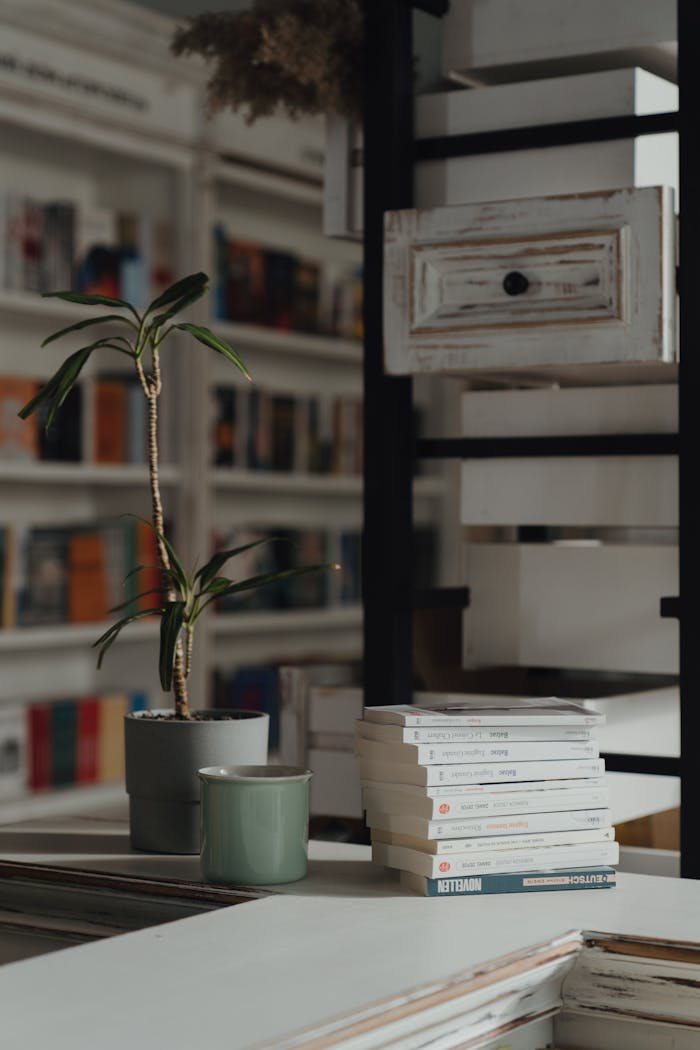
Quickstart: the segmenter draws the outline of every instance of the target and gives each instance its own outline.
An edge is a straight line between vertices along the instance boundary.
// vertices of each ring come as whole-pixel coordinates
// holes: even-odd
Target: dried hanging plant
[[[172,46],[175,55],[200,54],[215,67],[207,85],[209,110],[214,113],[229,106],[235,110],[247,106],[247,122],[272,113],[281,105],[293,117],[303,114],[335,113],[353,118],[359,117],[361,110],[361,75],[363,20],[359,0],[254,0],[250,11],[206,13],[195,17],[176,31]]]

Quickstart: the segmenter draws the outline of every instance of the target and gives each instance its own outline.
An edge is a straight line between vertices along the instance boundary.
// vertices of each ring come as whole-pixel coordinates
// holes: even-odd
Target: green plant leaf
[[[77,350],[66,359],[56,372],[28,403],[22,408],[18,414],[22,420],[28,418],[42,402],[48,401],[51,405],[44,428],[48,429],[52,422],[58,409],[62,404],[75,383],[81,371],[94,349],[105,344],[101,340],[86,347]]]
[[[100,305],[128,309],[140,321],[139,316],[133,306],[125,300],[101,295],[95,295],[80,293],[68,290],[69,291],[62,291],[41,293],[43,298],[58,298],[65,301],[82,305]]]
[[[176,645],[183,622],[185,610],[185,603],[181,601],[167,603],[161,618],[160,635],[159,671],[161,685],[164,691],[170,691],[172,684],[173,669]]]
[[[221,354],[229,360],[250,380],[252,378],[241,358],[231,346],[217,336],[207,328],[187,322],[182,322],[172,327],[188,332],[204,345]]]
[[[170,304],[197,291],[200,295],[204,293],[209,280],[208,275],[202,272],[198,272],[180,279],[162,292],[157,298],[152,301],[147,310],[147,314]]]
[[[177,300],[166,312],[156,315],[150,323],[149,330],[154,330],[160,328],[169,320],[178,313],[200,299],[206,293],[206,288],[201,288]],[[158,344],[161,344],[167,332],[158,340]]]
[[[100,648],[97,664],[98,670],[101,666],[105,655],[118,636],[122,629],[134,621],[150,615],[162,615],[162,609],[158,608],[148,608],[150,609],[140,610],[128,616],[123,618],[114,624],[106,631],[92,644],[92,648]]]
[[[191,591],[192,587],[190,580],[175,551],[165,535],[161,532],[149,521],[136,515],[131,515],[139,519],[150,528],[157,537],[161,539],[168,553],[171,563],[171,568],[169,572],[166,569],[166,575],[170,576],[184,595]]]
[[[335,563],[318,564],[302,566],[267,574],[263,574],[233,583],[209,597],[202,605],[202,610],[216,598],[229,594],[237,593],[258,588],[282,580],[318,571],[331,570],[336,570],[341,567]]]
[[[46,337],[40,345],[44,347],[57,340],[65,335],[85,328],[91,326],[105,324],[111,322],[120,322],[135,327],[129,318],[122,315],[114,314],[109,314],[101,317],[89,318],[70,325]]]
[[[200,588],[200,593],[208,593],[210,589],[209,584],[217,575],[226,562],[240,553],[263,544],[282,539],[285,537],[268,536],[235,548],[217,552],[210,558],[208,562],[199,569],[194,578],[195,583],[199,582]]]
[[[109,613],[114,613],[129,607],[134,602],[149,595],[157,594],[162,596],[163,592],[163,588],[157,587],[139,593],[119,604],[109,609]]]

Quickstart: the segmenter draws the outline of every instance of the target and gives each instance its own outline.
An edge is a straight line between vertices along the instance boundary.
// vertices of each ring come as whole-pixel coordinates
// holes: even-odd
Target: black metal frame
[[[635,117],[617,117],[414,141],[412,123],[412,7],[444,15],[448,5],[442,0],[365,0],[366,40],[364,144],[365,314],[365,473],[363,572],[365,699],[367,705],[407,702],[411,694],[412,652],[411,610],[425,603],[435,607],[468,603],[468,589],[458,588],[441,598],[439,588],[420,596],[412,590],[412,477],[415,458],[476,457],[550,455],[679,455],[679,522],[680,596],[662,598],[660,616],[679,616],[680,626],[681,758],[659,756],[606,754],[607,769],[681,776],[681,875],[700,879],[700,838],[694,825],[695,802],[700,794],[700,762],[695,753],[700,733],[700,606],[695,597],[700,587],[700,489],[693,458],[700,427],[695,395],[700,388],[700,356],[693,352],[692,335],[700,332],[700,298],[693,287],[700,227],[700,197],[693,179],[700,170],[700,127],[693,111],[693,88],[700,69],[700,12],[692,0],[678,0],[678,56],[680,103],[678,112]],[[383,371],[383,212],[411,206],[413,162],[420,160],[624,138],[673,130],[679,131],[681,212],[679,222],[680,345],[691,350],[681,355],[679,369],[679,434],[517,439],[431,439],[415,442],[412,436],[412,379],[386,376]]]

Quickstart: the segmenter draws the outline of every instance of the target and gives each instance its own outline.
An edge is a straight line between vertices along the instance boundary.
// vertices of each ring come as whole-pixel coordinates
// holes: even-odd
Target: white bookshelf
[[[203,115],[205,72],[199,64],[173,58],[169,46],[174,24],[168,19],[116,0],[46,0],[40,24],[21,0],[7,0],[0,12],[3,41],[18,59],[15,69],[0,68],[1,192],[13,189],[40,200],[66,200],[173,219],[176,230],[178,277],[201,269],[214,277],[212,224],[222,222],[233,235],[324,263],[360,265],[359,245],[325,238],[322,232],[323,121],[259,121],[251,128],[232,113],[208,122]],[[210,552],[212,531],[247,524],[318,528],[362,527],[362,477],[239,470],[211,467],[210,418],[214,385],[238,382],[238,373],[220,357],[184,340],[172,346],[174,366],[164,366],[168,425],[176,434],[161,473],[167,517],[175,523],[178,549],[190,566]],[[157,659],[158,622],[141,621],[128,626],[97,672],[93,644],[106,624],[63,624],[0,630],[0,713],[14,704],[146,688],[158,704]],[[191,690],[194,706],[206,706],[211,669],[310,655],[357,658],[361,652],[362,614],[359,604],[321,608],[211,614],[200,621]],[[127,512],[149,514],[147,471],[143,465],[0,460],[1,524],[77,524]],[[312,393],[361,397],[361,341],[212,319],[200,303],[188,316],[209,325],[239,350],[260,387],[300,395]],[[0,287],[0,374],[46,379],[74,346],[71,337],[41,350],[44,336],[87,315],[94,309]],[[0,800],[0,821],[65,812],[111,800],[122,788],[98,785]],[[426,520],[437,516],[445,489],[440,478],[415,481]],[[61,77],[76,68],[105,91],[85,93]],[[119,371],[119,354],[85,368],[85,390],[100,371]],[[52,85],[21,73],[35,60],[58,73]],[[89,56],[83,50],[87,35],[92,42]]]

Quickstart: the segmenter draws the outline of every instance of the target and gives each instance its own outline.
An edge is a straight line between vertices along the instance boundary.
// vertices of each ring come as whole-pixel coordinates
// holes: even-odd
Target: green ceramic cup
[[[252,766],[208,767],[198,770],[201,793],[201,866],[203,878],[210,882],[228,885],[270,885],[297,881],[306,875],[308,855],[309,785],[312,773],[300,767],[266,765]]]

